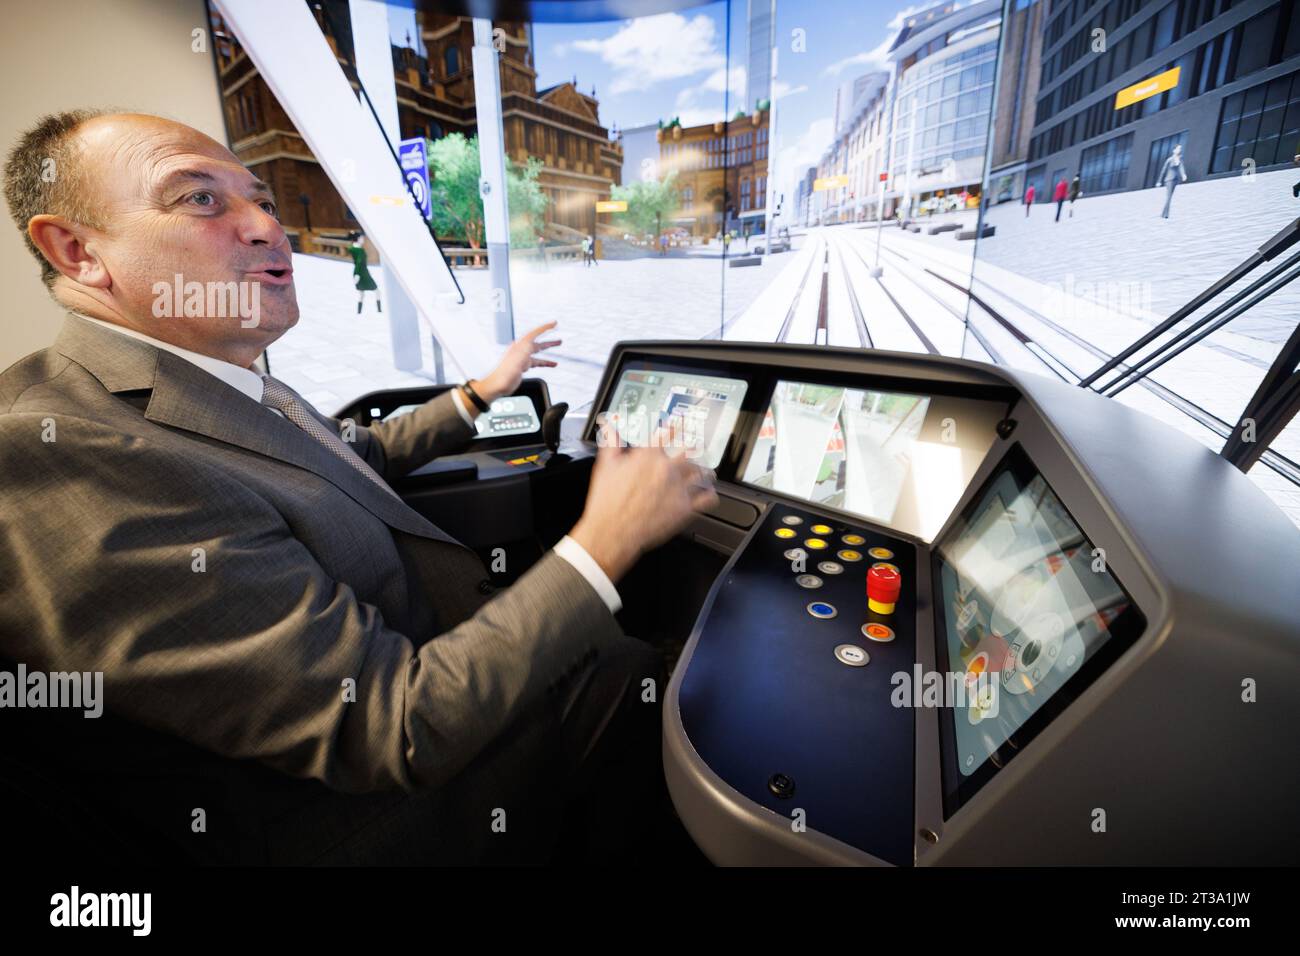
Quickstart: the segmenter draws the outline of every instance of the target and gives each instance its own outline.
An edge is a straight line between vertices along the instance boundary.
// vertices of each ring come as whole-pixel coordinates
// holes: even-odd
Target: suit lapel
[[[111,392],[152,389],[144,417],[153,422],[211,438],[308,471],[330,482],[389,526],[416,535],[459,544],[398,499],[379,488],[298,427],[184,359],[149,344],[97,326],[70,314],[55,345],[56,350],[89,370]]]

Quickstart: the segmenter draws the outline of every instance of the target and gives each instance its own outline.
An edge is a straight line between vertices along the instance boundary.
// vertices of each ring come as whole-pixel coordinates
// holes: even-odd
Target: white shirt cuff
[[[621,599],[615,587],[603,570],[582,546],[567,534],[554,546],[553,551],[560,557],[567,561],[580,575],[586,579],[608,607],[611,613],[617,613],[622,607]]]
[[[475,420],[466,407],[463,393],[459,387],[453,387],[452,392],[452,398],[461,417],[472,429],[475,425]]]

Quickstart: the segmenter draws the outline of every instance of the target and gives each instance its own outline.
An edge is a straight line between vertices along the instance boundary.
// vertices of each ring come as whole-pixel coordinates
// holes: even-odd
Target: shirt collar
[[[264,383],[260,375],[256,372],[213,357],[191,351],[146,335],[141,332],[75,312],[78,316],[88,321],[126,336],[140,340],[162,350],[167,351],[189,362],[245,395],[259,404],[263,398]]]

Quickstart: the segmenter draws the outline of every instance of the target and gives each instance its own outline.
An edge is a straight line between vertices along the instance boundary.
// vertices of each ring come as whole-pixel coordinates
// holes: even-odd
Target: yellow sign
[[[824,191],[836,188],[847,188],[849,184],[849,177],[846,175],[839,175],[835,176],[818,178],[814,179],[814,192]]]
[[[628,205],[627,201],[617,200],[596,201],[596,213],[615,212],[623,212],[627,211]]]
[[[1173,89],[1178,85],[1181,67],[1176,67],[1121,90],[1116,94],[1115,109],[1119,110],[1165,91]]]

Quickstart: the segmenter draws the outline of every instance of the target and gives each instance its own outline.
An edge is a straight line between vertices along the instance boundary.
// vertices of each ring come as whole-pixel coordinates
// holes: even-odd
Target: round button
[[[791,514],[787,514],[781,519],[784,524],[792,526],[802,524],[803,520],[801,517]]]
[[[894,564],[881,561],[883,562],[877,562],[872,564],[871,568],[884,568],[893,571],[895,575],[901,575],[900,569]]]
[[[810,529],[814,534],[823,535],[828,535],[832,533],[833,529],[829,526],[825,524],[813,524]]]
[[[837,615],[837,611],[834,606],[824,602],[813,602],[807,605],[806,609],[810,615],[820,619],[829,619],[833,618]]]
[[[784,557],[788,560],[792,561],[803,560],[807,558],[807,553],[804,549],[796,547],[789,549],[784,552]]]
[[[780,773],[776,773],[769,778],[768,785],[770,791],[776,796],[783,799],[792,797],[795,791],[795,782],[790,776]]]
[[[822,550],[828,547],[827,543],[824,539],[818,538],[810,538],[805,540],[804,545],[808,548],[814,550]]]
[[[825,561],[818,564],[818,570],[825,574],[832,575],[836,575],[842,573],[844,569],[842,565],[837,562],[831,561]]]
[[[894,640],[895,636],[894,631],[889,627],[885,625],[876,623],[867,623],[862,626],[861,631],[864,636],[871,640],[881,643],[885,643]]]
[[[774,534],[779,538],[788,539],[795,537],[796,533],[792,528],[784,527],[780,527],[775,530]]]
[[[869,655],[863,648],[849,644],[841,644],[836,647],[834,651],[835,656],[840,662],[849,666],[858,667],[866,666],[869,662]]]
[[[868,554],[874,559],[880,561],[886,561],[894,558],[894,553],[889,549],[881,547],[874,547],[868,550]]]
[[[795,578],[796,582],[803,588],[812,589],[818,588],[822,586],[823,582],[821,578],[811,574],[802,574]]]
[[[862,560],[862,554],[856,550],[848,549],[844,549],[839,551],[837,555],[842,561],[849,562],[858,562]]]
[[[866,539],[862,536],[857,534],[844,534],[841,539],[844,544],[857,547],[864,544]]]

